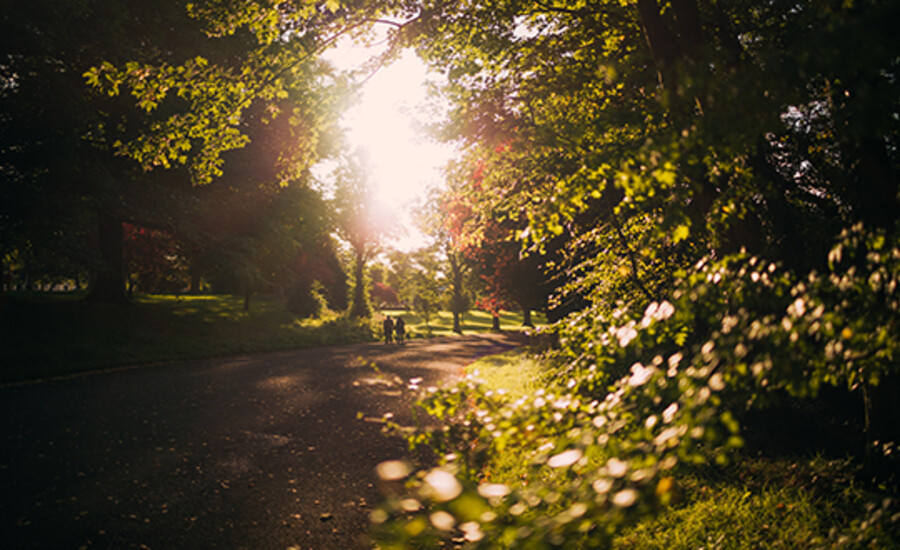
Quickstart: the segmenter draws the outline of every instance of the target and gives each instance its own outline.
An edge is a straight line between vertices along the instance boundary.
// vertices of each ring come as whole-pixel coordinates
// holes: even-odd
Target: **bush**
[[[325,297],[325,289],[317,280],[310,285],[303,284],[295,286],[294,290],[287,302],[286,306],[288,310],[303,318],[320,317],[328,308],[328,303]]]
[[[830,271],[800,278],[763,259],[740,254],[715,262],[702,262],[679,274],[670,300],[651,303],[640,313],[621,308],[606,316],[591,307],[558,323],[557,385],[513,401],[468,380],[451,389],[430,391],[419,403],[426,414],[445,421],[442,425],[404,428],[412,445],[430,447],[440,458],[437,468],[416,471],[404,463],[385,466],[380,472],[391,496],[373,515],[375,537],[386,547],[430,546],[439,541],[461,536],[474,547],[548,548],[580,544],[586,547],[609,546],[615,533],[669,504],[675,491],[675,473],[686,464],[727,464],[733,450],[743,445],[738,420],[743,410],[768,406],[782,399],[814,397],[825,384],[865,393],[896,373],[895,357],[900,346],[897,283],[900,278],[900,244],[896,238],[857,227],[844,232],[829,256]],[[497,455],[513,451],[528,467],[521,484],[491,484],[488,469]],[[866,450],[890,456],[894,439],[889,438]],[[892,535],[861,528],[862,538]],[[889,523],[896,534],[898,522]]]

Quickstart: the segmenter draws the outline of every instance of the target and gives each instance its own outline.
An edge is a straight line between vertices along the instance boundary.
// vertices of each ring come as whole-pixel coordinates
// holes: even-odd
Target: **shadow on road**
[[[4,487],[0,512],[5,547],[16,548],[288,548],[341,549],[367,546],[364,539],[370,507],[378,501],[373,469],[380,461],[402,457],[406,445],[383,435],[379,424],[369,421],[389,411],[405,417],[409,406],[408,396],[383,380],[401,382],[416,377],[433,386],[458,378],[461,366],[482,355],[503,351],[521,342],[521,337],[505,334],[413,341],[401,346],[374,344],[275,353],[126,370],[0,389],[0,483]]]

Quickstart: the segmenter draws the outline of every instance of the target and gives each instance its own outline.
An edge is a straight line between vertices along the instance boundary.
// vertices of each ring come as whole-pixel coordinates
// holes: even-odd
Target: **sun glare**
[[[365,151],[373,171],[371,175],[377,199],[389,218],[402,227],[393,245],[404,250],[410,250],[425,244],[425,240],[411,222],[411,206],[424,197],[428,187],[442,185],[441,170],[452,153],[450,146],[437,143],[425,136],[419,127],[424,123],[433,122],[434,113],[427,99],[427,73],[423,63],[411,51],[407,51],[395,62],[378,70],[364,85],[361,100],[347,111],[342,119],[351,148],[359,148]],[[359,65],[362,54],[372,55],[371,51],[360,51],[362,47],[348,44],[337,47],[330,59],[340,68],[354,68],[353,64]]]

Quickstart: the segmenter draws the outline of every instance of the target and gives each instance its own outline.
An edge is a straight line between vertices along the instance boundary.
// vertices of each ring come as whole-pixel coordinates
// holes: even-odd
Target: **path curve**
[[[384,436],[374,419],[389,411],[402,418],[408,413],[409,398],[384,382],[384,378],[423,379],[422,385],[441,385],[459,378],[460,367],[476,357],[509,349],[523,341],[518,334],[493,334],[414,341],[402,347],[370,344],[280,352],[131,369],[0,388],[0,527],[6,548],[308,548],[316,550],[366,548],[365,533],[371,507],[379,501],[373,468],[381,461],[404,456],[404,443]]]

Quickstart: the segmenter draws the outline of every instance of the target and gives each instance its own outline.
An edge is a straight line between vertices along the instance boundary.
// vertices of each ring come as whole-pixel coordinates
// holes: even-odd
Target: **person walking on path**
[[[389,344],[393,342],[393,338],[394,324],[390,316],[386,316],[383,325],[384,339],[386,344]]]
[[[396,320],[394,329],[396,334],[396,340],[398,344],[403,344],[405,336],[405,322],[402,316],[398,316],[397,320]]]

